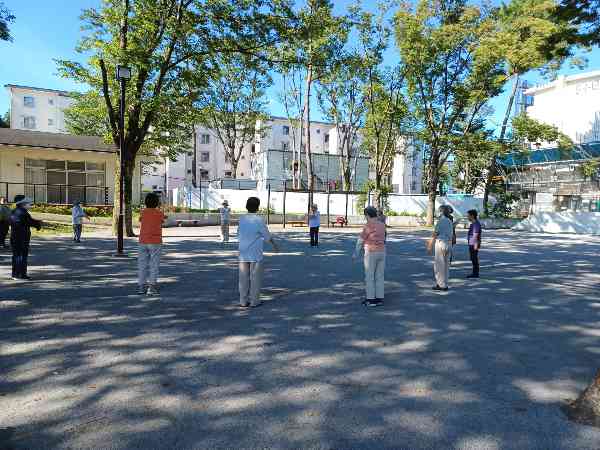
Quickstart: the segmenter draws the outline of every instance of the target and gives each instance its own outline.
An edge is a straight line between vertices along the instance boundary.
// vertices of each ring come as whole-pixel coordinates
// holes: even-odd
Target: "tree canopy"
[[[0,41],[12,41],[12,36],[10,32],[9,25],[14,22],[15,16],[5,7],[4,2],[0,2]]]

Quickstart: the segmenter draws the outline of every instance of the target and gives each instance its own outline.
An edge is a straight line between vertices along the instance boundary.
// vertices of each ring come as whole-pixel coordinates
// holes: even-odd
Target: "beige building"
[[[115,166],[118,162],[116,148],[106,144],[98,137],[78,136],[63,134],[10,129],[0,129],[0,195],[12,200],[15,195],[22,194],[32,198],[36,203],[71,204],[78,200],[90,205],[112,204],[114,192],[114,180]],[[133,191],[134,204],[141,196],[140,178],[140,163],[134,172]]]
[[[73,101],[68,92],[57,90],[18,85],[8,84],[4,86],[7,90],[10,98],[10,128],[15,129],[57,133],[66,133],[66,128],[64,110],[70,106]]]

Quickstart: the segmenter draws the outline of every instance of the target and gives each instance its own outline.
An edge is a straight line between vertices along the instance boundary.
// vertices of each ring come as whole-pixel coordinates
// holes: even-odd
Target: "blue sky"
[[[99,5],[99,0],[55,0],[51,2],[40,0],[27,1],[19,0],[4,0],[5,5],[18,17],[12,27],[13,43],[0,42],[0,58],[3,62],[0,66],[0,115],[9,109],[8,96],[3,86],[8,83],[28,85],[54,89],[77,90],[82,88],[68,80],[56,76],[56,66],[53,60],[57,58],[66,59],[80,59],[81,55],[77,54],[74,49],[81,35],[79,16],[83,8]],[[495,111],[493,121],[500,121],[506,104],[506,94],[494,99],[491,103]],[[269,93],[271,98],[270,109],[272,114],[283,115],[283,110],[275,98],[279,88],[275,84]],[[600,70],[600,49],[596,48],[588,55],[589,63],[586,70]],[[335,0],[336,10],[341,13],[349,4],[354,3],[350,0]],[[534,83],[542,80],[535,72],[525,78]],[[396,58],[393,47],[387,54],[391,65]],[[578,73],[578,69],[564,68],[561,73],[567,74]],[[365,1],[363,5],[371,5],[376,2]],[[320,119],[315,108],[315,119]]]

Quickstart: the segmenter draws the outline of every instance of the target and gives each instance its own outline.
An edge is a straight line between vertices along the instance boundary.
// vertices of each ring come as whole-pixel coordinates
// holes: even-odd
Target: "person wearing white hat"
[[[227,200],[224,200],[222,204],[222,208],[219,209],[220,216],[221,222],[221,236],[222,242],[229,242],[229,235],[230,217],[231,211]]]
[[[16,280],[26,280],[30,279],[27,273],[29,247],[31,236],[31,227],[41,230],[42,222],[32,218],[28,211],[32,203],[31,199],[22,195],[17,195],[14,199],[16,206],[11,215],[11,232],[10,241],[13,255],[12,258],[12,278]]]

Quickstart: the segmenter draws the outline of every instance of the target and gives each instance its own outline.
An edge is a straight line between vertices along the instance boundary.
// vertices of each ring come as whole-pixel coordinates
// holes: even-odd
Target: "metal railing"
[[[76,201],[91,205],[110,205],[110,188],[104,187],[85,185],[49,184],[43,183],[29,183],[7,182],[0,181],[0,196],[5,197],[8,201],[12,201],[15,195],[21,194],[31,198],[34,203],[63,204],[71,204]]]

